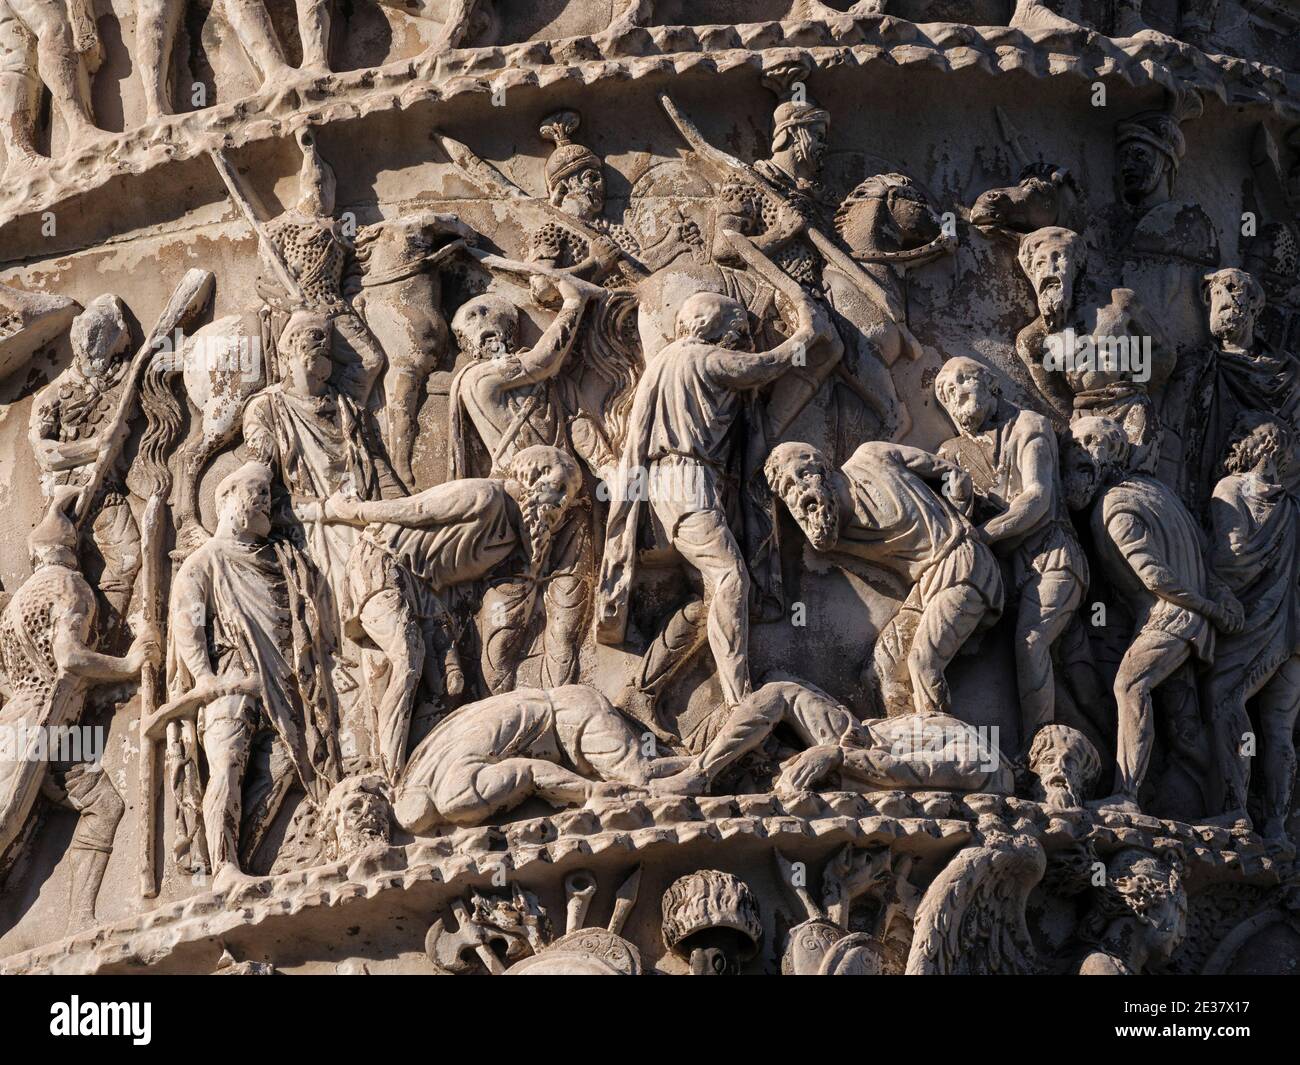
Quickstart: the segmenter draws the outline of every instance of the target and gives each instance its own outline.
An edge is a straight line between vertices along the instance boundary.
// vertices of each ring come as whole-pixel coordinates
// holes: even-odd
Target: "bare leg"
[[[0,21],[0,135],[6,151],[6,176],[12,176],[23,169],[41,166],[45,160],[36,149],[36,129],[41,87],[35,72],[36,44],[29,32],[12,16]]]
[[[1064,570],[1035,575],[1021,591],[1015,638],[1018,689],[1022,714],[1022,738],[1026,743],[1037,728],[1055,719],[1055,680],[1051,649],[1069,623],[1082,598],[1083,590],[1079,582],[1072,574]]]
[[[1177,670],[1190,654],[1190,645],[1184,640],[1160,631],[1145,630],[1138,633],[1121,660],[1114,687],[1119,719],[1115,789],[1117,802],[1137,804],[1138,791],[1146,775],[1154,740],[1153,691]]]
[[[25,0],[20,3],[10,0],[10,4],[20,13],[36,39],[36,60],[38,77],[50,91],[53,107],[66,126],[70,144],[75,147],[100,135],[91,115],[89,77],[84,62],[76,50],[71,25],[64,8]]]
[[[689,770],[662,782],[656,789],[671,793],[677,788],[687,793],[699,793],[724,769],[761,745],[778,725],[784,722],[793,727],[800,740],[809,747],[838,744],[853,726],[854,720],[846,709],[818,689],[791,681],[773,681],[764,685],[745,699],[731,711],[719,732]]]
[[[907,660],[909,674],[912,682],[914,707],[920,713],[950,713],[950,695],[945,674],[946,667],[977,628],[987,611],[986,598],[971,585],[963,583],[943,590],[933,596],[924,608]]]
[[[1293,734],[1300,705],[1300,656],[1287,660],[1261,692],[1258,702],[1261,731],[1262,774],[1263,780],[1264,834],[1271,839],[1284,839],[1291,808],[1297,763]]]
[[[620,708],[650,729],[659,738],[666,741],[672,738],[658,723],[655,711],[656,704],[664,689],[695,657],[707,640],[707,608],[703,599],[692,599],[673,614],[643,656],[640,668],[631,684],[619,695],[617,702]]]
[[[226,0],[227,15],[241,45],[262,78],[264,84],[281,79],[296,77],[296,72],[286,61],[270,17],[262,0]]]
[[[330,72],[329,49],[332,14],[330,0],[297,0],[296,6],[303,56],[302,67],[307,70],[322,73]]]
[[[144,94],[147,120],[152,121],[173,112],[170,83],[172,53],[184,0],[136,0],[136,57],[140,68]]]
[[[93,925],[95,921],[95,906],[117,830],[125,811],[125,804],[106,772],[93,770],[88,766],[78,766],[69,772],[65,781],[69,802],[80,814],[70,849],[70,885],[68,927],[69,932]]]
[[[673,547],[702,575],[708,609],[707,632],[725,702],[734,707],[751,692],[748,657],[750,579],[747,564],[721,511],[699,511],[682,518],[673,535]]]
[[[390,782],[395,782],[406,760],[406,745],[409,732],[413,697],[422,675],[425,657],[425,651],[420,624],[412,615],[405,598],[397,589],[387,589],[368,599],[360,614],[360,622],[366,634],[378,647],[387,667],[386,682],[379,693],[379,677],[368,677],[369,696],[375,715],[375,747],[384,773]]]
[[[879,632],[874,644],[869,669],[864,669],[863,683],[870,687],[873,683],[877,689],[883,715],[891,717],[909,713],[913,710],[913,696],[906,664],[921,618],[921,612],[915,605],[914,592]]]

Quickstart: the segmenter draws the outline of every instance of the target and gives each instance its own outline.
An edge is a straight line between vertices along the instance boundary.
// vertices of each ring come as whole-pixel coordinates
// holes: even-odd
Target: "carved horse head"
[[[1038,162],[1025,166],[1016,185],[987,190],[979,196],[970,212],[970,224],[994,235],[1011,237],[1023,235],[1045,227],[1078,228],[1082,197],[1071,171],[1054,164]]]
[[[933,258],[950,248],[951,238],[944,234],[939,213],[925,193],[910,177],[896,173],[884,173],[870,177],[857,186],[845,199],[836,214],[836,229],[856,260],[869,263],[915,264]]]

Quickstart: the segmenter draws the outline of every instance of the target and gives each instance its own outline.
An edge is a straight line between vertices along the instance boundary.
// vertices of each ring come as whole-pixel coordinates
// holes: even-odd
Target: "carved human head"
[[[941,220],[923,190],[908,176],[897,173],[883,173],[869,177],[850,192],[838,209],[835,221],[837,232],[854,253],[864,255],[874,252],[915,248],[935,239],[940,234]]]
[[[1116,938],[1123,940],[1128,954],[1142,965],[1168,960],[1186,935],[1188,900],[1180,869],[1181,861],[1175,854],[1160,854],[1139,847],[1127,847],[1113,854],[1107,863],[1106,883],[1100,890],[1096,911],[1090,923],[1101,939]]]
[[[476,359],[499,357],[510,354],[515,350],[519,323],[519,311],[514,303],[502,296],[492,293],[484,293],[462,304],[453,317],[451,327],[461,351]]]
[[[1209,310],[1209,325],[1211,333],[1221,344],[1248,350],[1253,342],[1256,323],[1265,306],[1266,297],[1263,288],[1251,274],[1236,268],[1225,268],[1205,275],[1202,280],[1201,295]]]
[[[333,168],[320,157],[314,132],[310,130],[302,130],[296,137],[302,153],[302,161],[299,174],[299,188],[298,211],[314,218],[332,217],[335,209],[337,183]]]
[[[670,951],[689,962],[691,975],[737,975],[744,961],[756,954],[762,940],[763,930],[757,901],[748,885],[732,874],[715,870],[701,870],[676,879],[666,890],[662,900],[662,939]]]
[[[817,550],[830,550],[838,540],[841,514],[838,495],[834,483],[835,472],[828,458],[816,448],[806,443],[784,442],[773,448],[765,463],[764,472],[770,488],[786,505],[791,515]]]
[[[323,313],[307,310],[298,310],[292,314],[280,335],[277,347],[284,375],[294,391],[302,395],[320,395],[324,391],[333,369],[331,354],[333,327],[331,318]]]
[[[1116,124],[1116,173],[1121,199],[1133,206],[1140,206],[1159,191],[1169,196],[1181,160],[1185,153],[1185,138],[1180,126],[1180,117],[1190,117],[1199,112],[1199,98],[1189,93],[1181,104],[1172,109],[1146,112]]]
[[[568,214],[588,220],[596,218],[603,211],[606,193],[602,161],[593,151],[570,140],[580,123],[580,117],[576,111],[564,110],[549,116],[538,130],[542,137],[557,145],[547,161],[545,175],[550,202]]]
[[[1068,506],[1075,510],[1084,509],[1091,503],[1097,491],[1119,471],[1124,470],[1131,448],[1122,427],[1111,419],[1099,417],[1087,417],[1071,422],[1065,440],[1062,456],[1064,489]]]
[[[1295,436],[1282,422],[1259,414],[1245,414],[1234,424],[1233,441],[1222,463],[1226,474],[1242,474],[1255,471],[1267,482],[1276,483],[1281,475],[1293,467]]]
[[[1027,761],[1031,777],[1031,797],[1055,809],[1080,809],[1099,776],[1102,768],[1100,756],[1091,741],[1080,731],[1064,724],[1050,723],[1039,728],[1030,744]]]
[[[510,463],[509,478],[519,486],[519,503],[525,519],[535,532],[543,525],[552,530],[557,527],[567,511],[578,499],[582,486],[581,472],[575,460],[566,451],[546,445],[533,445],[519,451]]]
[[[55,486],[43,518],[30,533],[28,539],[29,555],[34,568],[47,565],[76,567],[78,537],[77,530],[69,516],[69,509],[80,494],[79,488],[68,485]]]
[[[695,292],[684,300],[676,315],[675,334],[678,339],[691,338],[731,350],[745,350],[750,346],[749,313],[741,302],[730,297],[711,292]]]
[[[125,316],[123,303],[116,295],[104,294],[90,302],[71,324],[69,337],[77,366],[84,375],[93,379],[106,377],[126,352],[130,342],[130,332]]]
[[[251,460],[223,478],[216,488],[215,498],[218,515],[218,535],[258,539],[266,537],[270,532],[271,491],[273,475],[268,466]]]
[[[935,379],[934,386],[936,396],[959,431],[970,433],[979,431],[997,412],[1003,381],[997,372],[967,357],[958,356],[950,359],[944,364]]]
[[[1018,262],[1033,286],[1039,311],[1048,327],[1053,330],[1061,329],[1073,304],[1075,288],[1084,264],[1084,250],[1080,236],[1072,230],[1051,226],[1036,230],[1022,238],[1018,253]]]
[[[346,778],[334,786],[327,796],[321,819],[326,859],[332,861],[345,860],[364,850],[387,845],[391,837],[389,796],[386,782],[379,775],[360,775]]]
[[[820,170],[827,143],[830,121],[830,113],[807,100],[790,100],[782,103],[775,109],[773,121],[772,155],[785,161],[794,176],[808,180],[815,179]]]

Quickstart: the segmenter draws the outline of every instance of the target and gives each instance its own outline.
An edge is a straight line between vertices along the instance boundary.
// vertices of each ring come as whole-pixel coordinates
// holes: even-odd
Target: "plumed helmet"
[[[565,110],[554,113],[545,119],[539,130],[540,135],[556,145],[546,164],[545,173],[548,194],[553,192],[560,181],[574,173],[591,168],[600,169],[602,165],[600,158],[587,147],[573,142],[571,138],[581,122],[577,112]]]

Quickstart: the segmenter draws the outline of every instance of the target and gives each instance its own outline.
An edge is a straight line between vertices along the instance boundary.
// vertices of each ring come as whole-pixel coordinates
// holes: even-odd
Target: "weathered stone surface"
[[[1288,971],[1296,966],[1295,720],[1300,709],[1300,205],[1296,21],[1283,4],[1178,3],[741,0],[434,0],[418,5],[233,0],[197,18],[182,0],[61,2],[1,11],[0,375],[0,973],[1109,974]]]

